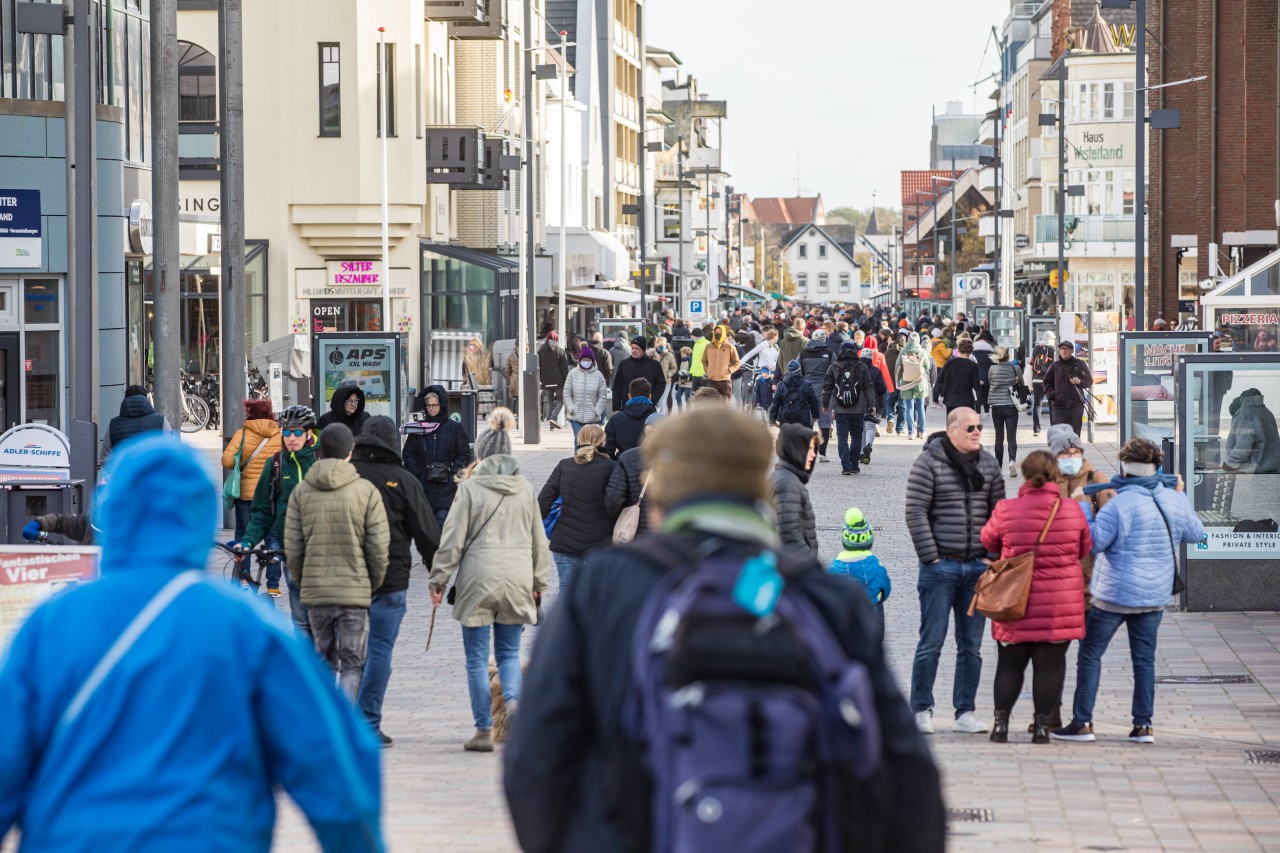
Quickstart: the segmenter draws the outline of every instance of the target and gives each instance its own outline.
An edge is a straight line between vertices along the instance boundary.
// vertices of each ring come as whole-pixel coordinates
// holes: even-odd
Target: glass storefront
[[[518,260],[455,246],[422,242],[420,284],[422,320],[419,332],[423,367],[423,381],[451,383],[461,381],[462,352],[471,339],[478,339],[484,347],[492,347],[495,341],[516,337],[518,326]]]
[[[1121,332],[1119,338],[1121,361],[1119,396],[1121,401],[1120,441],[1122,445],[1130,438],[1145,438],[1159,444],[1166,438],[1172,438],[1175,432],[1176,378],[1174,372],[1177,356],[1186,353],[1202,353],[1209,350],[1210,335],[1205,333],[1175,332]]]
[[[63,279],[55,277],[34,276],[19,278],[0,278],[0,381],[0,419],[7,425],[18,421],[42,423],[61,429],[65,429],[67,383],[65,346],[68,341],[63,333]]]
[[[366,331],[379,331],[383,330],[382,319],[382,304],[380,300],[325,300],[311,299],[312,333]]]

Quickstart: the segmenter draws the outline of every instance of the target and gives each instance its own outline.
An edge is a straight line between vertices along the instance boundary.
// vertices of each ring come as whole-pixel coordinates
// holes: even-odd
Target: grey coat
[[[970,492],[963,474],[952,465],[942,447],[943,431],[931,435],[923,451],[913,464],[907,479],[905,510],[906,523],[921,564],[933,563],[944,555],[974,559],[997,556],[983,546],[980,535],[996,504],[1005,497],[1005,487],[1000,467],[991,452],[979,450],[978,467],[985,480],[982,490]]]
[[[800,556],[808,556],[817,561],[819,554],[816,527],[816,518],[806,486],[809,475],[787,461],[779,460],[770,478],[777,528],[783,546],[788,552]]]
[[[598,424],[604,422],[608,401],[608,386],[599,369],[594,366],[587,371],[576,365],[568,373],[563,392],[563,401],[568,419],[583,424]]]
[[[1262,396],[1249,390],[1237,400],[1239,407],[1232,414],[1231,428],[1226,440],[1224,467],[1230,470],[1248,473],[1280,473],[1280,437],[1275,416],[1267,409]]]
[[[988,372],[988,406],[1017,406],[1017,401],[1014,396],[1014,389],[1018,383],[1017,370],[1009,361],[993,363]]]

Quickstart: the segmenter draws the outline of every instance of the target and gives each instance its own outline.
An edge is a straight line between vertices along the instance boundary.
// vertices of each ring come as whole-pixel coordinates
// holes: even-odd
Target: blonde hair
[[[765,339],[769,341],[773,341],[778,338],[778,334],[776,330],[771,328],[767,331],[764,334]]]
[[[576,464],[588,464],[594,459],[598,451],[605,443],[606,437],[604,429],[597,424],[587,424],[582,427],[577,438],[578,445],[575,451],[574,457]]]

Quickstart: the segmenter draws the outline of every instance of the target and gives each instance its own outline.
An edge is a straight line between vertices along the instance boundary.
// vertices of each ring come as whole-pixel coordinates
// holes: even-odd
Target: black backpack
[[[842,407],[851,408],[857,405],[860,395],[860,380],[858,368],[858,362],[837,362],[836,368],[837,372],[835,382],[836,400]]]
[[[803,423],[808,420],[810,412],[807,396],[801,392],[801,383],[792,384],[784,381],[780,386],[784,394],[782,405],[779,410],[778,423]]]

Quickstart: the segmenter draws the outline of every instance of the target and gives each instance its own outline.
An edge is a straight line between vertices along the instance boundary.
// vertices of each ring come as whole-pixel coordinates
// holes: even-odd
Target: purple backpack
[[[880,729],[868,667],[848,656],[818,610],[801,591],[784,583],[770,613],[760,617],[734,601],[734,589],[749,562],[773,557],[700,553],[691,567],[669,571],[641,610],[632,643],[632,681],[624,714],[624,734],[638,755],[650,795],[647,825],[648,848],[657,853],[814,851],[818,853],[882,849],[883,793]]]

